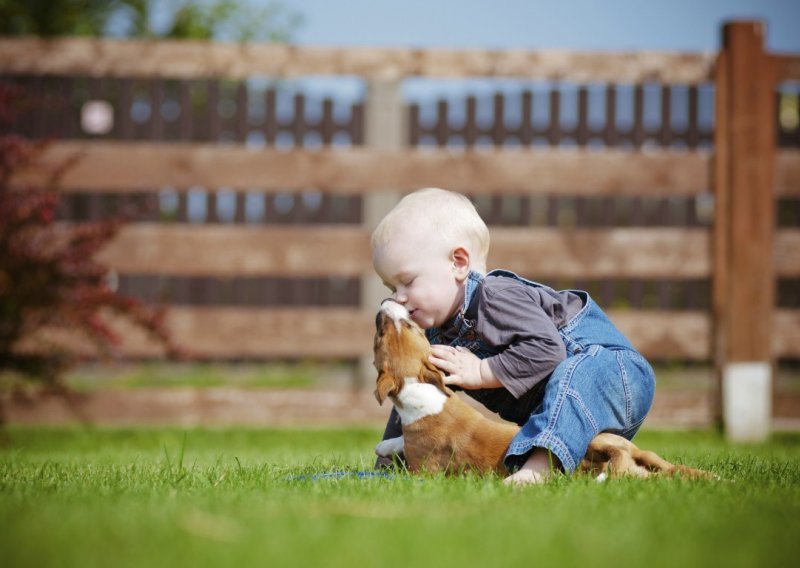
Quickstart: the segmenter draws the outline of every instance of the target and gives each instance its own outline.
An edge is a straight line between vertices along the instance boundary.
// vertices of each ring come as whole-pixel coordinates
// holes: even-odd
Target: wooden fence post
[[[723,47],[716,64],[716,115],[714,177],[715,204],[713,296],[715,364],[722,394],[716,413],[722,420],[730,440],[763,440],[770,434],[771,422],[773,360],[772,337],[775,290],[773,259],[773,246],[775,227],[775,202],[773,182],[776,137],[773,59],[764,50],[764,26],[758,22],[732,22],[723,27]]]
[[[365,107],[365,144],[374,148],[388,150],[397,150],[406,146],[408,137],[408,122],[406,109],[402,97],[400,80],[371,80],[368,85],[368,95]],[[400,197],[400,192],[393,188],[388,187],[379,192],[373,192],[363,197],[363,213],[362,224],[370,233],[387,212],[396,204]],[[361,308],[368,313],[375,313],[382,299],[388,297],[388,291],[378,277],[371,270],[361,277]],[[365,351],[359,362],[356,380],[356,388],[368,386],[375,378],[371,345],[365,345]]]

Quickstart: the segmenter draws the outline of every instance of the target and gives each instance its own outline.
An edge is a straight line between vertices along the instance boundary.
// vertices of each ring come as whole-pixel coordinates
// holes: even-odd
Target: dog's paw
[[[391,457],[403,453],[404,445],[403,436],[392,438],[382,441],[375,447],[375,452],[378,456],[385,457]]]

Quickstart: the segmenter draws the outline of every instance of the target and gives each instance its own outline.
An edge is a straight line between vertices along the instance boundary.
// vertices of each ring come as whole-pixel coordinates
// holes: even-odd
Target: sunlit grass
[[[172,363],[154,362],[119,365],[98,364],[81,366],[67,374],[65,378],[67,384],[74,389],[81,391],[109,388],[114,389],[180,387],[206,388],[215,387],[246,388],[306,388],[318,386],[323,377],[337,376],[348,370],[333,364],[326,365],[310,363],[260,364],[254,363],[228,364],[207,362]]]
[[[627,479],[599,484],[586,477],[559,478],[548,485],[521,490],[505,487],[499,478],[391,475],[360,477],[355,473],[372,468],[372,448],[380,433],[373,430],[148,430],[10,429],[10,442],[0,453],[0,552],[7,566],[315,566],[567,565],[728,566],[785,565],[793,563],[796,535],[800,533],[800,435],[783,435],[762,446],[731,446],[712,433],[643,432],[636,441],[672,460],[714,470],[723,482]],[[332,472],[345,472],[341,477],[326,476]]]
[[[256,363],[244,362],[238,364],[200,361],[186,362],[153,361],[128,363],[95,363],[79,366],[65,375],[65,382],[70,388],[81,392],[103,389],[169,388],[180,387],[203,388],[273,388],[277,389],[350,388],[356,383],[357,368],[350,362],[323,362],[309,361]],[[713,387],[714,381],[713,369],[706,364],[694,364],[683,362],[660,362],[654,365],[657,378],[657,388],[662,391],[707,391]],[[800,367],[785,363],[776,367],[775,382],[776,393],[800,392]],[[0,374],[0,391],[23,386],[22,378],[6,372]]]

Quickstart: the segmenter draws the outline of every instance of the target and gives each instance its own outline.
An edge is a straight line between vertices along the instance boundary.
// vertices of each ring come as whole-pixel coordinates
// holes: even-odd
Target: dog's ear
[[[443,372],[430,362],[426,360],[420,368],[419,377],[419,381],[423,383],[433,384],[443,392],[449,396],[448,390],[445,385]]]
[[[396,395],[399,391],[401,387],[397,384],[397,380],[388,373],[381,371],[376,382],[377,387],[374,393],[379,404],[382,405],[384,401],[387,397]]]

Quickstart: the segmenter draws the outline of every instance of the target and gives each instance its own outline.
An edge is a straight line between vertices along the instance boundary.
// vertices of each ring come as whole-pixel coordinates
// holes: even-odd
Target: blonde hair
[[[433,236],[437,236],[449,247],[465,247],[469,252],[472,266],[476,271],[485,273],[490,241],[488,228],[469,199],[462,194],[438,188],[425,188],[406,195],[381,221],[373,232],[371,238],[371,246],[373,250],[388,243],[398,228],[408,223],[409,218],[413,219],[414,225],[422,231],[427,228]]]

